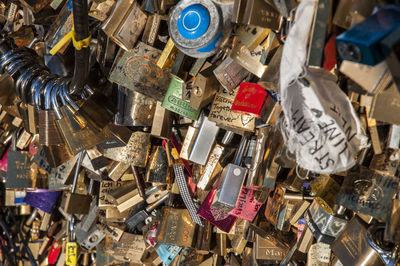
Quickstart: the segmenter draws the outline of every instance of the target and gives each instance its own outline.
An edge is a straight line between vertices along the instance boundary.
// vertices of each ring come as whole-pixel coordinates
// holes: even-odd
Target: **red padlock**
[[[231,110],[237,113],[243,114],[256,117],[261,117],[265,110],[264,106],[268,98],[268,94],[263,87],[257,84],[253,83],[247,83],[243,82],[240,86],[233,103],[231,107]]]

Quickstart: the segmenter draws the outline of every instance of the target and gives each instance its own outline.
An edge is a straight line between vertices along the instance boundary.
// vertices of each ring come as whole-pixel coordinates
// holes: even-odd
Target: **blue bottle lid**
[[[177,20],[177,27],[179,32],[184,38],[189,39],[196,39],[202,36],[207,30],[210,24],[210,15],[207,9],[203,6],[199,4],[195,4],[187,7],[182,11]]]

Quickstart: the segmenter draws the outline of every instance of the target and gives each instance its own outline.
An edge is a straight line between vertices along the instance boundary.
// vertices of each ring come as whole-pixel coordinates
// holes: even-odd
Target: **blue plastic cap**
[[[210,15],[207,9],[203,6],[199,4],[195,4],[187,7],[182,11],[177,20],[177,27],[179,32],[184,38],[189,39],[196,39],[202,36],[207,30],[209,26],[210,22]]]

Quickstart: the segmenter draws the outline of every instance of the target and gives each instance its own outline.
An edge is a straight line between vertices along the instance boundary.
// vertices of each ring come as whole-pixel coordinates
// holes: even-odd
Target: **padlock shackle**
[[[16,129],[15,129],[12,134],[11,141],[11,149],[12,151],[16,151],[17,149],[16,144],[17,138],[18,138],[20,134],[23,129],[24,128],[20,127]]]
[[[233,138],[235,134],[233,131],[228,131],[230,130],[226,131],[221,142],[223,146],[224,145],[229,145]]]
[[[51,92],[51,100],[50,98],[51,103],[52,111],[53,109],[56,115],[57,120],[59,120],[63,118],[63,115],[60,109],[60,106],[57,99],[57,95],[60,94],[60,90],[63,88],[60,86],[54,86]]]
[[[49,78],[44,80],[40,83],[40,86],[35,88],[35,105],[37,109],[43,109],[42,100],[42,94],[44,94],[46,86],[53,81]]]
[[[48,82],[44,88],[43,92],[44,96],[44,110],[50,110],[51,108],[51,102],[50,100],[51,92],[56,86],[56,80],[50,80],[52,81]]]
[[[78,158],[76,164],[74,175],[73,182],[71,190],[72,195],[74,193],[75,193],[77,185],[77,182],[79,174],[80,167],[83,159],[84,151],[82,151],[78,154]]]
[[[18,78],[15,83],[15,87],[16,93],[17,96],[22,99],[21,86],[22,88],[23,81],[32,76],[33,72],[36,68],[33,66],[31,66],[25,70]],[[27,102],[23,100],[24,104],[25,103]],[[26,101],[26,97],[24,97],[25,99]]]
[[[67,224],[68,240],[70,242],[74,242],[75,238],[74,240],[74,217],[72,214],[71,219]]]
[[[22,59],[16,60],[10,64],[5,68],[9,75],[12,76],[20,69],[23,67],[33,63],[29,60],[25,58]]]
[[[0,69],[2,73],[4,73],[8,65],[14,61],[14,60],[21,59],[25,56],[24,55],[20,53],[16,54],[7,55],[7,52],[6,54],[2,55],[6,57],[4,61],[3,59],[0,65]],[[12,51],[15,53],[16,51],[17,50]]]
[[[50,76],[42,77],[44,76],[38,76],[33,82],[30,89],[31,96],[31,100],[32,104],[36,106],[37,109],[40,109],[40,91],[43,86],[43,84],[49,80],[50,80]]]
[[[33,85],[33,83],[31,83],[36,77],[44,74],[45,72],[41,69],[34,68],[29,74],[27,74],[26,78],[22,80],[20,88],[20,93],[22,101],[27,104],[28,102],[28,93],[31,91],[28,86],[29,84]],[[49,72],[45,73],[48,74],[48,73]],[[32,102],[31,102],[32,104],[34,103]]]
[[[248,141],[248,137],[244,136],[242,136],[240,144],[238,150],[236,152],[234,160],[234,164],[236,165],[240,165],[241,162],[245,152]]]
[[[62,93],[63,97],[74,110],[77,111],[79,110],[79,106],[74,102],[68,94],[67,91],[67,86],[65,86],[64,88],[63,86]]]

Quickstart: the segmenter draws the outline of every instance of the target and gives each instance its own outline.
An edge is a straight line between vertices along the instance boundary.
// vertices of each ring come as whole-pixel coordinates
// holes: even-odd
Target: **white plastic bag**
[[[298,8],[294,25],[291,29],[285,43],[281,62],[280,75],[281,88],[280,92],[282,108],[284,113],[285,121],[282,129],[286,144],[290,152],[295,155],[296,161],[300,167],[318,173],[330,173],[344,171],[355,165],[354,157],[359,150],[368,146],[368,139],[354,110],[348,98],[340,89],[336,83],[336,76],[322,69],[312,68],[305,68],[308,38],[317,1],[313,0],[303,0]]]

